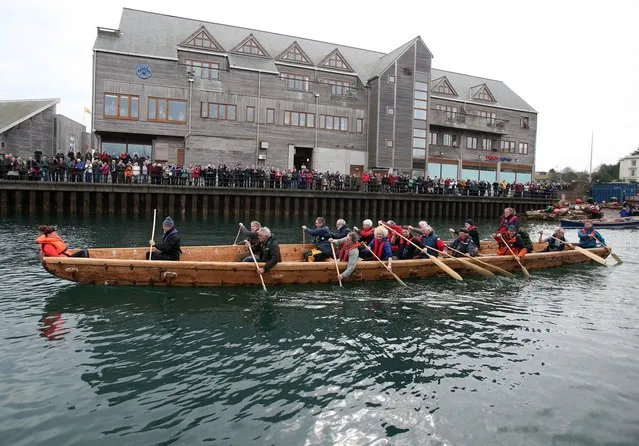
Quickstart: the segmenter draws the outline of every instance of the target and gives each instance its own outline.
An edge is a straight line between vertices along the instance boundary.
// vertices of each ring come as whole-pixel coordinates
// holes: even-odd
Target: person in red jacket
[[[41,234],[35,241],[40,244],[40,255],[43,257],[80,257],[89,258],[89,250],[83,249],[76,250],[73,254],[69,254],[66,243],[62,239],[55,231],[53,226],[43,225],[38,228]]]

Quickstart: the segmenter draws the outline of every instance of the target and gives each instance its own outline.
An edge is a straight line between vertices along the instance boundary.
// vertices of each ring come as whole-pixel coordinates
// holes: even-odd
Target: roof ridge
[[[442,69],[433,67],[432,69],[443,72],[448,73],[461,75],[475,78],[480,79],[497,82],[504,83],[502,80],[494,79],[481,76],[472,75],[449,70]]]
[[[347,45],[330,42],[286,34],[271,31],[267,31],[254,28],[249,28],[242,26],[236,26],[217,22],[205,21],[188,17],[179,16],[175,15],[142,10],[133,8],[123,7],[123,9],[150,14],[158,15],[192,21],[197,22],[243,29],[246,30],[269,34],[298,39],[331,45],[335,45],[335,47],[350,48],[355,50],[366,51],[372,53],[383,55],[389,54],[383,52]]]
[[[37,98],[35,99],[16,99],[0,100],[0,103],[17,102],[26,102],[45,101],[50,102],[57,101],[61,101],[61,98]]]

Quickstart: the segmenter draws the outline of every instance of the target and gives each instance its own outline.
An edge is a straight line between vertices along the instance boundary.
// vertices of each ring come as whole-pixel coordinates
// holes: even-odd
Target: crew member
[[[497,233],[502,234],[508,232],[510,226],[514,226],[518,232],[521,224],[519,219],[512,207],[508,207],[504,209],[503,215],[501,218],[499,227]]]
[[[590,221],[584,221],[584,227],[578,231],[578,236],[580,241],[579,246],[583,248],[596,248],[598,240],[602,246],[606,246],[605,240],[601,234],[593,228],[593,223]]]
[[[264,274],[273,268],[277,263],[281,262],[281,255],[279,246],[273,235],[268,227],[262,227],[257,232],[259,243],[258,248],[261,261],[265,262],[264,266],[258,268],[259,274]],[[245,244],[250,244],[249,240],[245,240]]]
[[[312,249],[304,252],[304,259],[309,262],[322,261],[332,256],[330,244],[328,241],[331,236],[330,228],[325,225],[325,219],[322,217],[317,217],[315,221],[315,229],[310,229],[306,226],[302,226],[302,229],[308,233],[310,237],[315,237],[313,244],[316,246]]]
[[[555,230],[552,236],[544,236],[542,231],[539,232],[539,237],[538,242],[541,243],[547,242],[548,244],[542,252],[550,252],[563,251],[565,248],[567,242],[565,238],[565,233],[564,229],[560,227]]]
[[[452,242],[450,246],[453,250],[452,255],[455,257],[460,257],[464,256],[469,257],[475,257],[478,251],[477,247],[474,243],[473,239],[469,236],[469,230],[466,228],[459,229],[457,238]]]
[[[53,226],[43,225],[38,228],[41,235],[35,240],[40,246],[40,257],[72,257],[89,258],[89,251],[86,249],[78,249],[70,255],[67,251],[67,246],[60,236],[55,232],[55,228]]]
[[[161,242],[157,244],[151,239],[149,243],[153,248],[151,255],[151,260],[161,260],[178,261],[180,257],[181,251],[180,246],[181,242],[181,238],[180,234],[176,228],[174,222],[170,216],[164,220],[162,225],[163,227],[164,234]],[[149,253],[146,254],[147,261],[149,258]]]

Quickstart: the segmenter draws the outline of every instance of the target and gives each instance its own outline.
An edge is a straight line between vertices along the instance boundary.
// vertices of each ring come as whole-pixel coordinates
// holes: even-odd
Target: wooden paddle
[[[526,278],[531,278],[530,274],[520,261],[517,255],[514,254],[514,253],[508,244],[504,241],[504,243],[508,250],[514,258],[519,265],[523,273]]]
[[[239,226],[237,234],[235,239],[233,243],[233,245],[236,245],[240,234],[241,233],[241,229],[242,223],[240,223]]]
[[[463,281],[463,278],[459,274],[436,257],[426,253],[430,260],[431,260],[441,269],[455,279],[459,281]],[[397,234],[406,241],[411,244],[416,248],[421,251],[423,249],[408,239],[398,232],[381,222],[378,223],[385,227],[389,230]],[[429,247],[428,249],[434,249]]]
[[[612,248],[610,246],[606,245],[600,245],[603,247],[609,250],[609,252],[611,256],[617,263],[618,264],[622,264],[623,262],[621,258],[615,253],[612,252]]]
[[[257,262],[249,242],[248,247],[255,265],[262,284],[263,290],[266,291],[267,291],[263,277],[259,270],[259,266]]]
[[[306,243],[306,232],[303,227],[302,229],[303,241],[304,246]]]
[[[340,287],[342,287],[342,282],[340,276],[339,278],[340,273],[339,270],[338,261],[336,255],[335,249],[333,243],[330,243],[334,260],[335,264],[335,266]]]
[[[150,246],[149,255],[149,260],[152,260],[152,254],[154,243],[154,237],[156,222],[157,209],[154,209],[153,217],[153,221],[152,234]]]
[[[361,243],[375,258],[376,259],[389,271],[400,284],[404,286],[408,286],[391,270],[390,270],[386,264],[374,253],[366,243],[362,242]]]
[[[445,252],[429,247],[427,248],[429,249],[454,259],[467,266],[486,277],[496,278],[495,274],[491,271],[485,269],[469,261],[470,257],[456,257],[449,254]]]
[[[516,276],[508,271],[505,270],[495,265],[490,264],[482,261],[476,257],[470,257],[466,259],[470,262],[476,262],[481,264],[485,266],[485,268],[501,274],[511,278],[515,278]],[[462,252],[455,249],[449,246],[448,245],[448,249],[449,249],[460,254],[464,254]]]
[[[596,262],[605,265],[606,263],[605,259],[581,247],[567,242],[553,236],[549,234],[549,237],[558,241],[572,248],[576,251],[590,258]]]

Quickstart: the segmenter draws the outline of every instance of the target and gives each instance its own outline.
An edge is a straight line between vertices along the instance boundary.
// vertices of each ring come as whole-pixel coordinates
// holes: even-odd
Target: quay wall
[[[539,199],[508,197],[489,197],[419,194],[406,194],[266,189],[211,188],[187,186],[39,182],[19,181],[0,181],[0,217],[15,215],[44,216],[79,216],[110,217],[119,216],[150,217],[157,208],[158,218],[169,215],[179,218],[201,218],[234,217],[238,219],[290,218],[297,219],[321,216],[343,217],[349,221],[364,218],[378,219],[479,218],[493,218],[503,213],[503,208],[509,206],[515,208],[518,213],[545,207],[553,202],[551,198]]]

